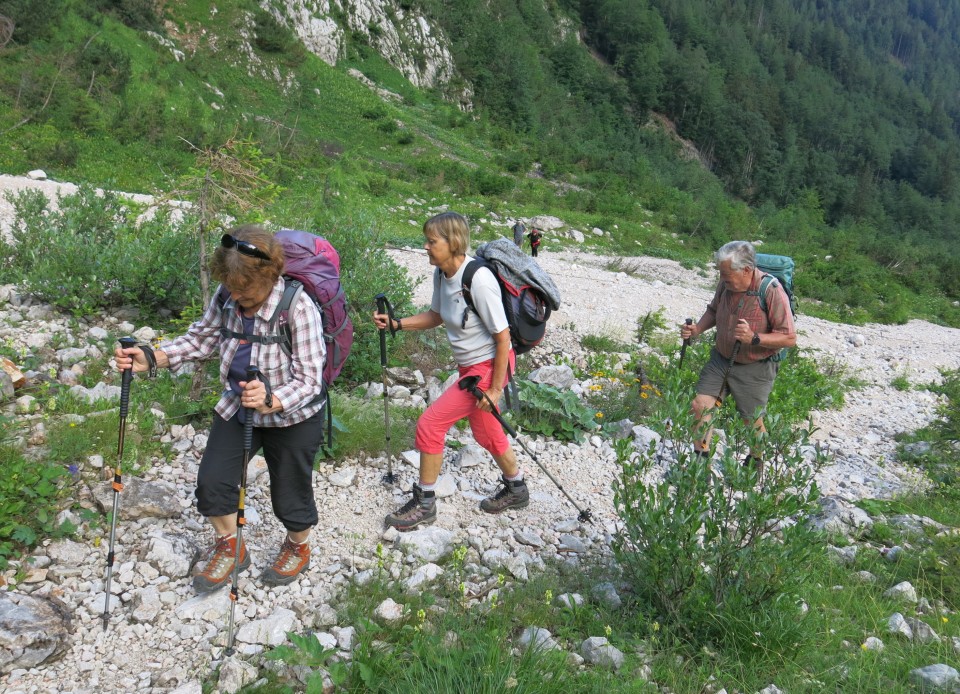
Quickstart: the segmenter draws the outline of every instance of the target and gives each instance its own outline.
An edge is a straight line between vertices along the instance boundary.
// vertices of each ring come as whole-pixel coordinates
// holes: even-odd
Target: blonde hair
[[[217,246],[213,254],[210,267],[212,277],[230,290],[243,291],[250,289],[265,291],[273,286],[283,272],[285,261],[282,245],[275,239],[274,235],[258,224],[247,224],[230,229],[226,232],[235,239],[251,244],[268,256],[268,260],[244,254],[234,247]]]
[[[470,236],[469,224],[464,216],[455,212],[444,212],[428,219],[423,226],[424,235],[431,233],[435,234],[447,242],[451,252],[455,256],[465,256],[469,250]]]

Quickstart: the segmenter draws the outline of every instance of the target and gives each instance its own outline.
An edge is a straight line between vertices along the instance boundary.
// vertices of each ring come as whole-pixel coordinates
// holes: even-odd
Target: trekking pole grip
[[[392,318],[387,308],[389,302],[384,294],[380,293],[375,298],[377,305],[377,310],[380,315],[387,313],[388,317],[388,325],[392,328]],[[386,328],[379,329],[380,353],[381,367],[386,367]]]
[[[386,313],[388,316],[388,320],[387,324],[390,330],[391,336],[395,336],[397,329],[393,328],[394,319],[395,321],[393,307],[386,295],[382,293],[379,293],[376,298],[379,313]]]
[[[249,451],[252,447],[253,422],[252,414],[254,408],[247,408],[244,426],[244,438],[243,445],[245,451]],[[246,373],[247,382],[255,380],[261,380],[261,373],[258,367],[254,366],[249,366]],[[269,388],[268,393],[269,396]]]
[[[120,418],[122,419],[126,417],[128,412],[130,388],[133,377],[133,366],[131,363],[131,368],[121,371]],[[118,341],[122,349],[127,349],[136,347],[136,339],[128,336],[120,338]]]

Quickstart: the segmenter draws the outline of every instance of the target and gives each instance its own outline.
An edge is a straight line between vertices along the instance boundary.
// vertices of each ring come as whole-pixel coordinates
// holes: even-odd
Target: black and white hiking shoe
[[[487,513],[496,514],[510,509],[527,507],[529,503],[529,493],[528,488],[524,480],[511,481],[501,476],[501,488],[493,495],[481,501],[480,508]]]
[[[433,523],[437,516],[435,491],[423,491],[420,486],[415,484],[413,490],[411,499],[403,506],[395,512],[387,515],[385,519],[385,525],[397,528],[401,532],[409,531],[420,525]]]

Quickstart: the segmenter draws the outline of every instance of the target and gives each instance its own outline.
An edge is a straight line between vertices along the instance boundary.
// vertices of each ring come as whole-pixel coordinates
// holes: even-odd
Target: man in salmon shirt
[[[731,241],[720,248],[714,256],[720,279],[716,291],[705,312],[696,324],[681,326],[681,338],[689,340],[716,326],[716,339],[709,360],[701,372],[691,409],[697,420],[697,438],[693,452],[700,456],[709,456],[711,410],[720,404],[727,393],[733,397],[739,414],[747,423],[764,432],[763,417],[779,366],[775,357],[781,349],[796,346],[796,335],[789,299],[778,281],[770,282],[765,295],[766,312],[761,305],[758,289],[765,274],[756,268],[756,249],[748,241]],[[745,461],[745,465],[763,466],[757,451],[752,451]]]

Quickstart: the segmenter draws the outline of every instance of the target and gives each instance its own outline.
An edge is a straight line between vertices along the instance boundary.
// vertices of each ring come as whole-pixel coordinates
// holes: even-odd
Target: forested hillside
[[[235,2],[123,0],[0,0],[0,13],[13,31],[0,51],[0,171],[14,174],[39,166],[57,177],[145,192],[172,189],[197,163],[197,152],[242,137],[264,156],[264,176],[281,187],[261,214],[303,224],[332,212],[372,214],[388,236],[409,237],[415,232],[396,206],[411,196],[432,198],[503,215],[556,214],[582,230],[597,226],[611,233],[588,242],[627,256],[643,252],[702,264],[717,245],[736,236],[762,240],[770,252],[788,252],[798,259],[797,287],[804,311],[850,320],[903,321],[914,315],[960,326],[960,246],[957,242],[960,205],[960,0],[903,2],[622,0],[371,0],[345,8],[318,1]],[[453,57],[454,77],[415,89],[382,40],[400,28],[397,44],[423,69],[429,53],[401,29],[418,16]],[[305,15],[327,21],[344,35],[335,67],[322,62],[305,44],[296,24]],[[353,68],[393,96],[381,97],[347,74]]]

